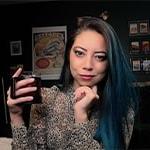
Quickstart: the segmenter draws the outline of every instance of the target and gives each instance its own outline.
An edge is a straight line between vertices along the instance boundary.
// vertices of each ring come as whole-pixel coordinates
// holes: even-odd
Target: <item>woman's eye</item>
[[[76,56],[80,56],[80,57],[84,55],[85,54],[81,51],[77,50],[73,51],[75,52]]]
[[[97,61],[102,61],[106,60],[107,56],[106,58],[106,55],[101,56],[103,55],[96,55],[95,57]]]

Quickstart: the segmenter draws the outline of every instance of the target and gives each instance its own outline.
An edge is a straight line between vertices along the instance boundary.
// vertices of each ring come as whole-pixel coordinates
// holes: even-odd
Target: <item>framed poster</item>
[[[144,54],[150,53],[150,42],[147,40],[145,40],[141,42],[141,47],[142,53],[146,53]]]
[[[148,72],[150,72],[150,60],[143,60],[142,64],[143,70],[143,71]]]
[[[146,34],[149,32],[149,21],[147,20],[143,20],[145,21],[140,21],[139,24],[139,32],[143,34],[143,33]]]
[[[64,55],[65,45],[67,37],[67,27],[65,26],[56,26],[54,27],[33,27],[32,30],[32,46],[33,68],[33,73],[36,75],[41,76],[41,79],[46,80],[56,80],[60,78],[60,72],[61,74],[62,67],[64,60]]]
[[[139,59],[135,59],[137,60],[132,60],[132,70],[135,71],[141,71],[141,63]]]
[[[10,44],[10,50],[11,56],[13,56],[22,55],[22,50],[21,41],[11,41]]]
[[[139,32],[138,26],[138,22],[134,21],[136,22],[132,21],[130,22],[129,23],[129,35],[137,35]]]
[[[130,53],[139,53],[140,49],[140,42],[138,41],[131,41],[130,44]]]

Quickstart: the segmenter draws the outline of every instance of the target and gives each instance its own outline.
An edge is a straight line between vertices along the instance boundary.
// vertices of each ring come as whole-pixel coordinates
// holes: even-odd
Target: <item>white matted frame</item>
[[[142,63],[143,71],[150,72],[150,60],[146,60],[148,59],[144,60],[143,61]]]
[[[134,60],[132,60],[132,70],[135,71],[141,71],[141,61],[138,59]]]
[[[139,33],[139,29],[138,22],[136,21],[129,21],[128,25],[129,23],[129,33],[130,37],[132,35],[137,35]]]
[[[139,53],[140,49],[140,42],[136,40],[137,41],[130,41],[130,47],[129,50],[130,48],[130,53]]]
[[[21,40],[17,41],[11,41],[10,44],[10,50],[11,56],[15,56],[22,55],[22,47]]]
[[[67,37],[67,26],[55,26],[53,27],[33,27],[32,30],[32,59],[33,73],[36,75],[41,76],[41,79],[46,80],[56,80],[60,78],[60,76],[64,60],[64,55],[65,45]]]
[[[142,20],[144,21],[139,21],[139,30],[140,34],[148,34],[149,32],[149,21],[147,20]]]

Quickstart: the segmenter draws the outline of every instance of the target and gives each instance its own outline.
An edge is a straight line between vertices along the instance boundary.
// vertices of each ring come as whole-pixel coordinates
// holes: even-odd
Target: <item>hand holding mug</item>
[[[39,80],[39,78],[21,78],[22,68],[19,68],[15,73],[12,78],[11,82],[11,86],[7,92],[8,96],[7,98],[7,102],[9,109],[11,113],[22,113],[22,105],[20,104],[31,103],[35,103],[36,99],[36,97],[39,101],[37,102],[40,103],[41,101],[40,88],[37,80]],[[37,93],[39,97],[37,98]]]

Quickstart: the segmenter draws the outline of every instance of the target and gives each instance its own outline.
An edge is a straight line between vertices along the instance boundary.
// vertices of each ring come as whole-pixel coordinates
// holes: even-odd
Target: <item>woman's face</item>
[[[74,79],[73,85],[75,89],[79,87],[80,86],[87,86],[91,87],[95,85],[105,77],[107,69],[108,64],[107,57],[106,43],[103,36],[95,31],[91,30],[84,30],[86,31],[82,31],[76,38],[70,52],[70,67],[71,73]]]

